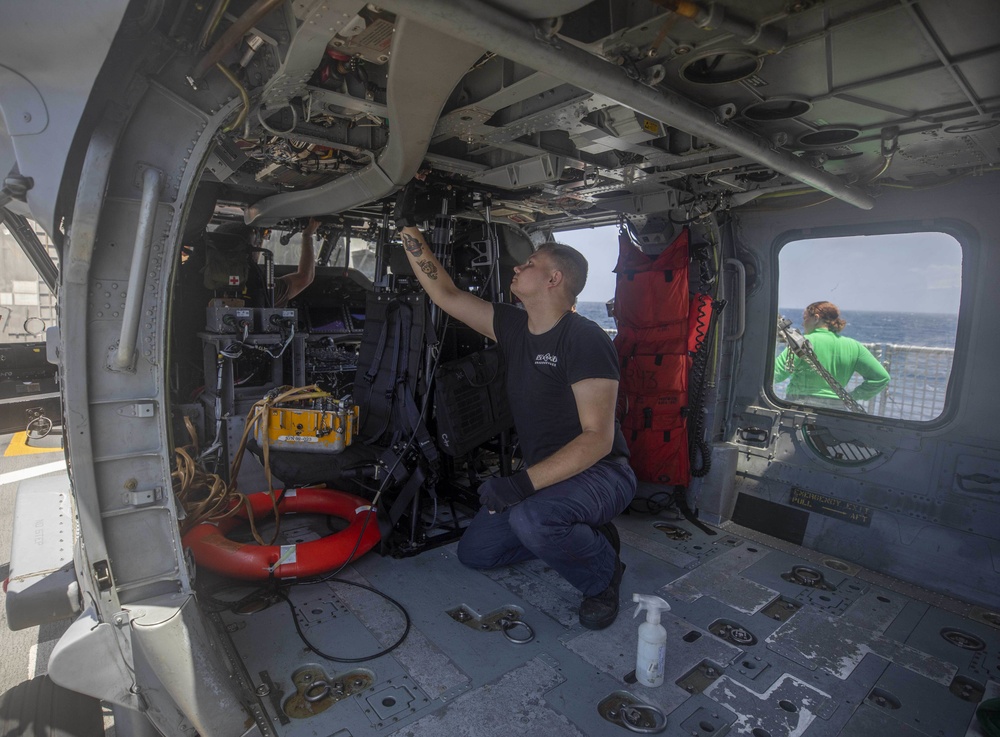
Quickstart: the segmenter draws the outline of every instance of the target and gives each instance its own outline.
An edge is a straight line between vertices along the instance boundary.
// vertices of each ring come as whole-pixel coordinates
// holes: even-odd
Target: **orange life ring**
[[[368,551],[380,541],[380,534],[374,510],[367,500],[344,492],[310,487],[287,490],[278,507],[279,513],[315,513],[335,516],[349,521],[348,528],[317,540],[285,546],[234,542],[225,535],[246,519],[246,512],[220,520],[198,524],[185,534],[182,544],[191,550],[197,563],[205,568],[236,578],[249,580],[305,578],[327,572],[346,562],[353,551],[355,559]],[[267,491],[248,495],[255,519],[261,519],[272,513],[272,501]]]

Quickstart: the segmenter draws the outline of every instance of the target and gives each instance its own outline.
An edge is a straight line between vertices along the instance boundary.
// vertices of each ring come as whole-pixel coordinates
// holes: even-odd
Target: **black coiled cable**
[[[698,299],[699,316],[696,324],[700,341],[692,360],[690,379],[688,430],[690,471],[691,477],[703,477],[709,473],[711,466],[711,447],[705,439],[705,413],[704,409],[708,370],[708,361],[711,350],[710,338],[714,331],[719,313],[723,310],[726,304],[726,300],[719,300],[712,303]],[[706,327],[702,328],[707,304],[712,304],[712,310]]]

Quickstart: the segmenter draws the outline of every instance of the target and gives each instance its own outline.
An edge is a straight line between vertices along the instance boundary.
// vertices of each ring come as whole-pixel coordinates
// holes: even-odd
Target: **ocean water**
[[[848,323],[842,334],[864,343],[885,343],[901,345],[953,348],[957,327],[957,315],[924,313],[845,311],[841,315]],[[580,302],[577,309],[580,313],[608,329],[615,329],[614,320],[607,316],[605,302]],[[780,314],[792,320],[794,326],[801,330],[801,317],[804,307],[778,309]]]
[[[604,302],[586,302],[580,301],[577,306],[577,311],[582,315],[592,320],[607,329],[615,329],[615,324],[613,319],[607,316],[606,306]]]
[[[958,315],[952,314],[849,311],[844,310],[840,316],[848,323],[842,334],[864,343],[880,343],[945,348],[954,348]],[[801,318],[804,308],[779,308],[779,313],[791,320],[801,331]]]

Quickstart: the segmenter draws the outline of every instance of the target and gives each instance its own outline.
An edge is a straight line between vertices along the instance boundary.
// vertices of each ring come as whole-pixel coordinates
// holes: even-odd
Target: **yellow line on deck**
[[[24,430],[13,435],[9,444],[4,453],[4,457],[43,453],[62,452],[62,448],[57,443],[56,447],[45,447],[29,446],[27,443],[27,436]],[[56,436],[55,441],[59,440]]]

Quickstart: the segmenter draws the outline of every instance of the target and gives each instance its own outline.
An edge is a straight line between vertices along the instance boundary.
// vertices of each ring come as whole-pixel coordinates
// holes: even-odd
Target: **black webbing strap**
[[[397,398],[400,407],[405,416],[408,425],[408,429],[415,437],[415,442],[427,461],[433,465],[437,463],[439,455],[434,442],[421,417],[415,401],[409,388],[406,384],[400,384],[398,390],[399,394]]]
[[[390,411],[385,411],[384,416],[378,407],[384,409],[384,405],[373,403],[374,388],[377,381],[388,337],[389,325],[388,313],[382,316],[379,332],[368,368],[360,377],[363,383],[367,385],[367,393],[365,399],[358,402],[362,409],[362,418],[361,429],[364,435],[364,441],[368,444],[375,442],[385,431],[388,425]],[[381,422],[377,432],[368,432],[372,419]],[[365,325],[375,325],[375,315],[369,314],[370,321]],[[369,309],[369,313],[374,311]]]
[[[369,384],[373,383],[378,373],[378,369],[381,363],[387,341],[388,327],[388,314],[382,322],[381,329],[372,358],[371,364],[364,376]]]
[[[412,319],[407,319],[410,315],[409,308],[401,303],[396,303],[393,316],[394,328],[392,356],[392,362],[390,368],[390,374],[393,382],[386,388],[386,398],[391,399],[398,385],[407,381],[408,373],[409,334],[412,324]],[[387,318],[386,324],[390,323]]]
[[[407,376],[406,363],[408,357],[404,352],[401,356],[401,348],[408,350],[410,336],[400,336],[401,330],[409,331],[409,325],[403,314],[401,303],[394,301],[387,306],[369,366],[363,376],[363,380],[368,386],[367,398],[363,404],[364,440],[365,444],[377,444],[390,428],[393,416],[393,408],[396,389],[400,381],[405,381]],[[387,348],[391,354],[389,370],[385,373],[383,365]],[[374,391],[376,385],[383,386],[382,391],[376,395]],[[370,429],[372,421],[379,423],[374,429]]]
[[[394,527],[402,516],[407,510],[425,480],[425,476],[419,465],[412,472],[393,502],[388,513],[390,523]]]

